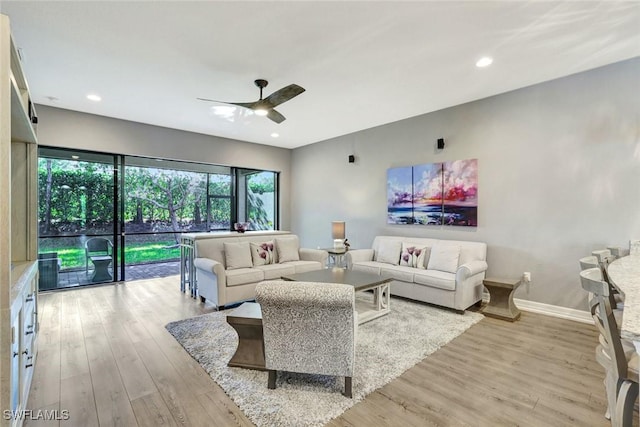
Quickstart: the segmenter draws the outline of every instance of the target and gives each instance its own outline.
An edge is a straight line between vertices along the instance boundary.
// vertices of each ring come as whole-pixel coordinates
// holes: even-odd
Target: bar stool
[[[610,286],[610,296],[609,296],[611,303],[613,309],[622,309],[623,307],[624,298],[612,285],[608,275],[608,268],[609,264],[615,260],[616,258],[612,253],[610,249],[604,249],[600,250],[596,250],[592,251],[592,255],[596,258],[599,266],[602,272],[603,278]]]
[[[611,251],[612,256],[616,258],[616,259],[622,257],[629,255],[629,250],[628,248],[624,248],[612,246],[608,246],[607,249]]]
[[[590,312],[601,335],[601,344],[596,347],[596,359],[606,371],[606,376],[604,381],[612,424],[615,427],[632,425],[634,413],[634,404],[638,394],[638,355],[633,349],[633,344],[620,338],[617,326],[609,300],[609,284],[602,280],[602,271],[598,268],[585,269],[580,273],[582,288],[594,295],[590,302]]]
[[[591,252],[592,256],[596,256],[596,257],[600,263],[606,263],[608,264],[614,260],[615,260],[615,256],[613,256],[611,250],[607,249],[601,249],[599,250],[595,250]]]
[[[599,262],[597,257],[593,255],[589,256],[587,256],[580,259],[579,260],[581,271],[592,268],[598,268],[600,267]]]
[[[609,294],[610,303],[614,312],[618,326],[621,326],[622,316],[623,302],[621,294],[613,294],[613,288],[609,282],[608,283],[611,291]],[[600,269],[603,277],[605,276],[604,270],[603,266],[595,255],[584,257],[579,260],[581,271],[594,268]],[[590,301],[594,296],[590,293],[588,297]]]

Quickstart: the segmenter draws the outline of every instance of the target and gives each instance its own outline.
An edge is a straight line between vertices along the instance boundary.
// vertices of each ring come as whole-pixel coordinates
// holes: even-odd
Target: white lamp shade
[[[332,223],[332,235],[333,239],[345,239],[345,222],[343,221],[335,221],[333,222]]]

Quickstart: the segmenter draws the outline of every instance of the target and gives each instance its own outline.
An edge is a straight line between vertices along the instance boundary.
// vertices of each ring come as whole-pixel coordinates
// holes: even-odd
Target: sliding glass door
[[[159,277],[179,274],[180,233],[231,231],[235,222],[248,222],[250,230],[270,230],[278,228],[277,194],[278,174],[274,172],[234,168],[223,166],[55,148],[41,147],[39,153],[39,225],[40,291],[94,284]]]
[[[41,148],[39,158],[39,246],[40,270],[39,289],[43,290],[117,281],[121,276],[121,246],[118,237],[118,186],[120,163],[118,156],[57,149]]]

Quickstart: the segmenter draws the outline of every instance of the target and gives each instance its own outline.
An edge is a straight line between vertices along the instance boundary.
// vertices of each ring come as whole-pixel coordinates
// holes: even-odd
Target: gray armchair
[[[276,281],[263,281],[256,286],[256,301],[262,306],[265,364],[269,371],[268,388],[275,390],[277,371],[340,376],[345,376],[345,396],[352,397],[352,378],[354,370],[357,318],[353,286],[341,284]]]

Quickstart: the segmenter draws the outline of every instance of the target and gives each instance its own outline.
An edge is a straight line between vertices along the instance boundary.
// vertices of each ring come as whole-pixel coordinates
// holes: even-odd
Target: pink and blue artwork
[[[469,226],[477,227],[478,196],[478,168],[477,159],[468,159],[443,163],[443,225]]]
[[[387,172],[387,224],[401,224],[477,226],[478,206],[478,164],[477,159],[469,159],[438,163],[423,164],[410,167],[390,168]]]
[[[442,224],[443,214],[442,177],[442,163],[433,163],[418,165],[413,167],[413,219],[415,224],[430,225],[438,225]]]
[[[387,223],[392,224],[413,224],[413,205],[412,188],[413,182],[412,167],[402,167],[400,168],[390,168],[387,172],[387,208],[388,214],[387,219]]]

